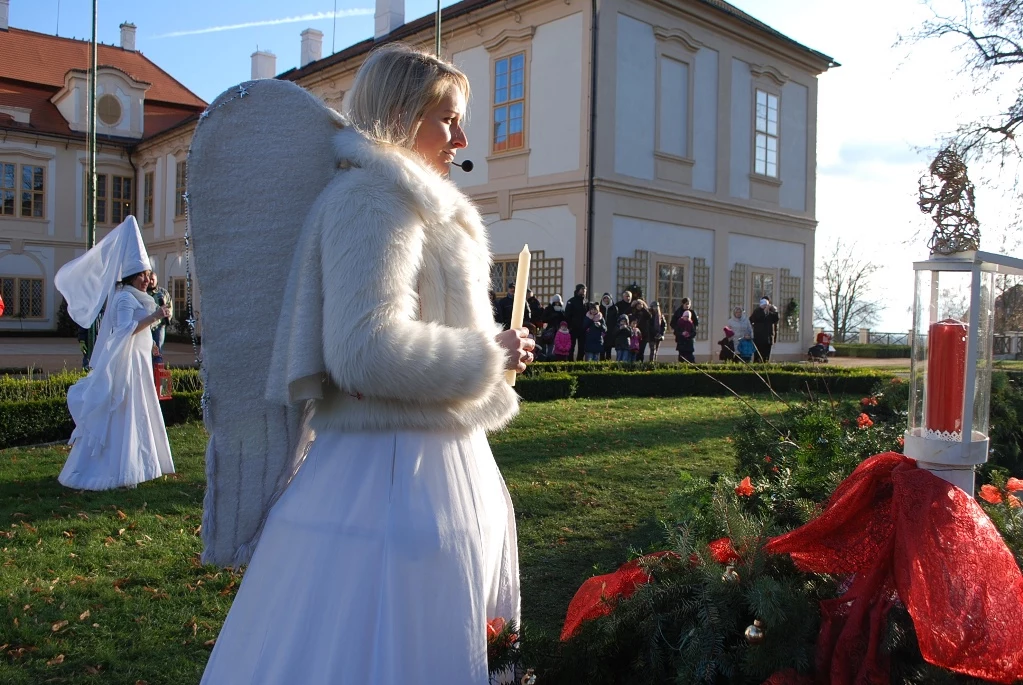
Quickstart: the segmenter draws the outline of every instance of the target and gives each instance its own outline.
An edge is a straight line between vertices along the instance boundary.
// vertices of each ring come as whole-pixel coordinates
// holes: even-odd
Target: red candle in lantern
[[[952,318],[930,324],[929,330],[926,393],[926,412],[925,427],[930,431],[952,434],[960,432],[963,426],[963,408],[965,393],[965,368],[967,353],[968,325]]]

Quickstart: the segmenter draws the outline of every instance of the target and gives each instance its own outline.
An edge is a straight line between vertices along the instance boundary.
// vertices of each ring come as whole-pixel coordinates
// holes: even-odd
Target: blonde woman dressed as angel
[[[403,685],[420,682],[487,685],[486,630],[491,618],[519,621],[518,559],[513,506],[484,434],[505,426],[517,412],[518,398],[503,378],[506,370],[524,371],[533,358],[533,343],[524,328],[501,332],[489,305],[490,255],[486,230],[474,206],[448,178],[449,166],[467,142],[462,126],[470,90],[466,76],[448,62],[400,43],[373,51],[356,76],[345,118],[331,113],[291,84],[255,80],[223,95],[201,124],[190,157],[190,207],[202,297],[211,433],[207,469],[212,478],[204,523],[208,560],[239,564],[252,557],[201,681],[208,685]],[[245,151],[304,158],[298,175],[322,164],[327,177],[303,213],[299,237],[282,239],[290,212],[262,201],[257,173],[242,197],[231,186],[232,155]],[[225,273],[249,247],[271,271],[291,245],[282,294],[264,305],[275,331],[265,386],[250,362],[231,367],[264,342],[245,342],[262,324],[234,317]],[[246,507],[257,500],[268,508],[258,542],[230,537],[253,519]],[[308,192],[310,183],[278,174],[266,190],[277,199]],[[275,440],[298,449],[298,458],[277,475]],[[292,139],[272,152],[275,124],[293,127]],[[297,437],[296,407],[303,408],[311,433]],[[218,221],[219,213],[238,207],[253,218]],[[261,162],[235,162],[263,172]]]
[[[71,489],[102,490],[132,486],[174,472],[171,451],[154,382],[152,325],[167,315],[167,307],[159,307],[146,291],[152,267],[134,216],[130,216],[82,256],[64,265],[55,276],[55,285],[67,301],[69,314],[81,327],[90,327],[103,310],[103,314],[91,358],[89,374],[69,388],[66,402],[76,426],[70,440],[73,446],[58,481]]]

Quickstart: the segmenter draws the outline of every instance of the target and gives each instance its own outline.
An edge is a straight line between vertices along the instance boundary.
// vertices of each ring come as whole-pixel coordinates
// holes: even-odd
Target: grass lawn
[[[56,482],[67,447],[0,450],[0,587],[7,596],[0,625],[0,682],[10,685],[60,683],[118,685],[198,684],[207,657],[241,579],[240,575],[199,563],[205,434],[198,424],[169,429],[178,474],[128,490],[98,493],[68,491]],[[514,499],[518,523],[524,619],[528,626],[556,636],[569,600],[584,578],[618,567],[631,550],[655,547],[662,537],[658,516],[682,469],[705,475],[731,469],[730,433],[743,408],[731,398],[631,399],[617,400],[571,400],[549,403],[526,403],[516,423],[490,441]],[[782,403],[756,398],[751,402],[765,415],[779,414]]]

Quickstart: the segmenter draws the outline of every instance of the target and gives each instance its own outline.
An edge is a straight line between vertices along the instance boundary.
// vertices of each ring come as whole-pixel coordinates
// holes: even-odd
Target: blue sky
[[[793,38],[838,60],[843,66],[821,76],[818,109],[817,254],[822,254],[837,239],[856,244],[861,253],[884,267],[875,282],[875,291],[888,307],[875,330],[900,331],[910,327],[908,309],[912,284],[911,261],[926,257],[927,219],[916,209],[917,180],[925,172],[937,141],[960,121],[997,102],[999,94],[973,95],[970,80],[957,72],[961,59],[950,40],[897,47],[898,36],[912,31],[930,13],[919,0],[863,0],[841,3],[824,0],[732,0],[733,4]],[[250,55],[258,48],[274,51],[279,72],[298,65],[301,31],[312,26],[324,32],[324,54],[340,49],[373,35],[372,0],[337,0],[337,11],[353,14],[331,20],[335,0],[291,0],[285,3],[262,0],[179,0],[171,1],[100,0],[99,40],[112,44],[119,43],[119,24],[126,20],[137,24],[137,48],[208,102],[230,86],[250,77]],[[999,251],[1017,204],[996,190],[978,187],[978,216],[982,223],[983,249]],[[11,0],[10,25],[48,33],[56,32],[58,0]],[[59,35],[87,37],[91,31],[90,0],[60,0]],[[427,0],[406,0],[406,22],[432,12],[436,5]],[[932,0],[937,7],[953,13],[961,8],[960,0]],[[997,176],[997,169],[974,167],[971,176]],[[222,27],[254,23],[263,25],[208,31]],[[191,36],[167,34],[208,30]],[[1018,245],[1009,251],[1020,257]]]

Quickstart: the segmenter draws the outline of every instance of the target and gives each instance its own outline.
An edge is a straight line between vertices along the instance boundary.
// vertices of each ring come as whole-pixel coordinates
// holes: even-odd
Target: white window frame
[[[753,173],[765,177],[777,179],[780,174],[780,94],[757,86],[754,90],[753,125],[754,132],[753,141]]]

